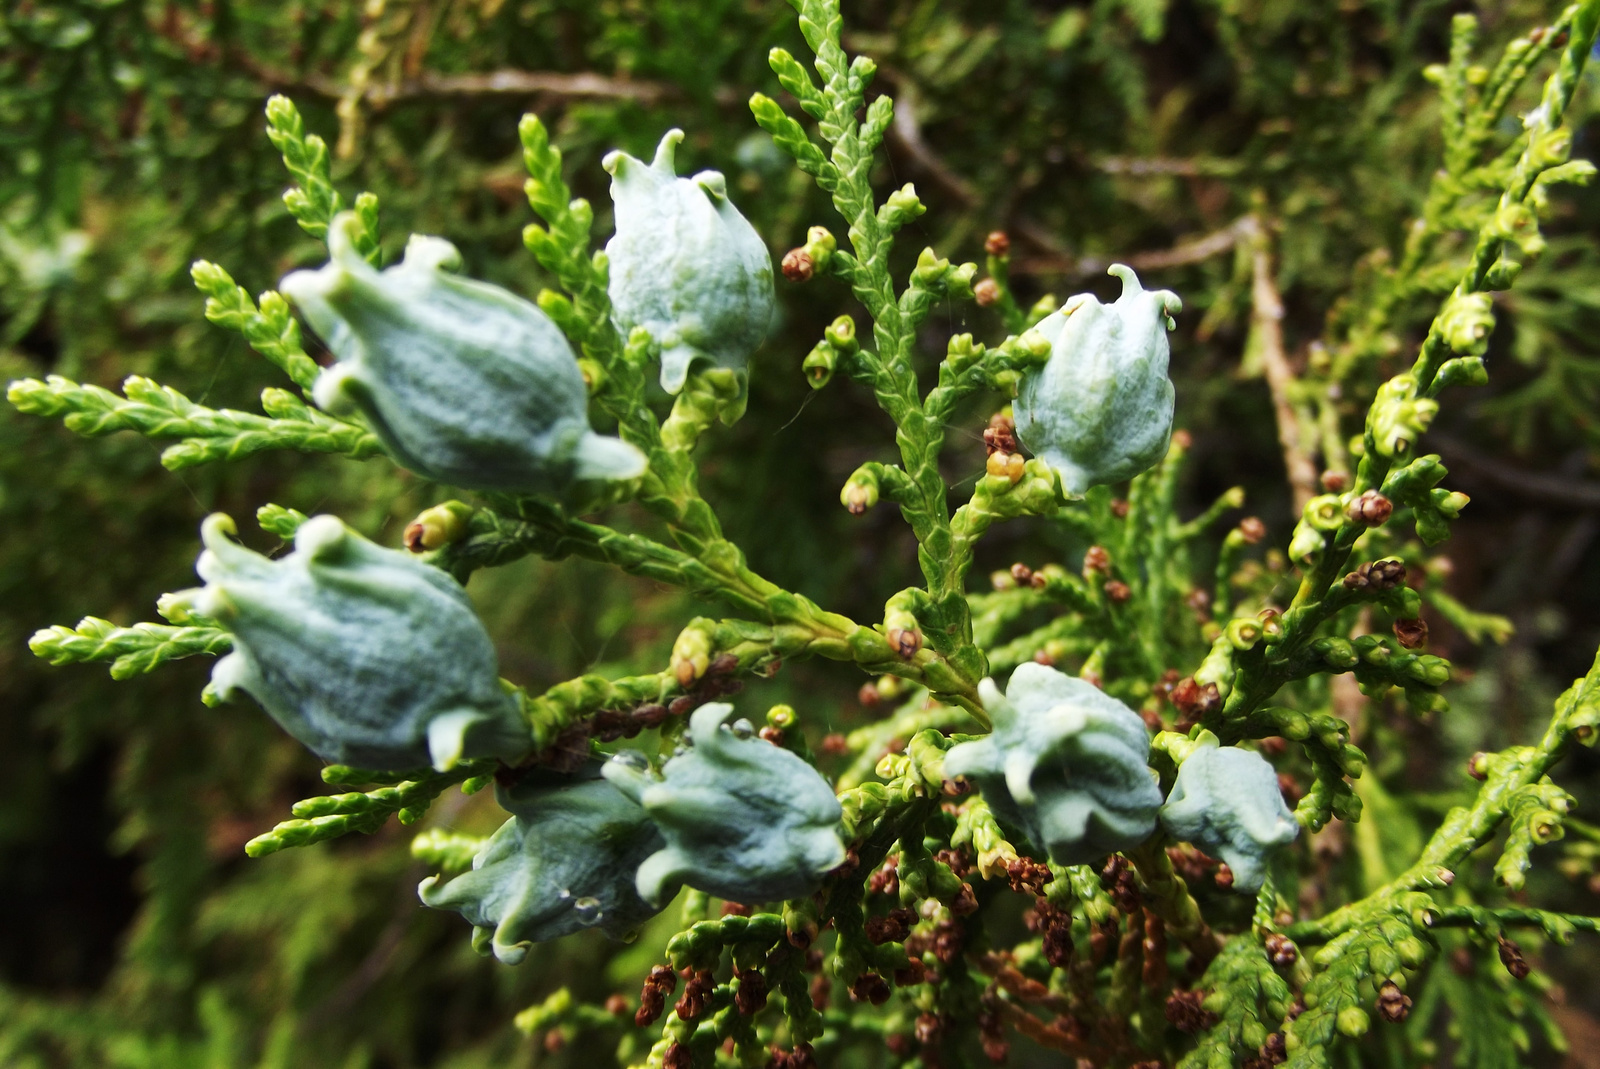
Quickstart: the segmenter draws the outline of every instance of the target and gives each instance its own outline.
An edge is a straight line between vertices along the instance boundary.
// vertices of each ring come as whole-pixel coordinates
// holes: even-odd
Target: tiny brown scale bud
[[[908,961],[907,966],[894,972],[895,985],[903,988],[920,985],[927,980],[927,970],[920,958],[912,957]]]
[[[1020,585],[1030,585],[1034,572],[1024,564],[1018,562],[1011,566],[1010,573],[1013,579]]]
[[[1048,866],[1028,858],[1019,857],[1007,864],[1006,872],[1009,884],[1014,891],[1036,895],[1042,895],[1044,886],[1053,880],[1053,876]]]
[[[923,637],[919,629],[889,628],[886,634],[886,638],[890,646],[901,659],[909,661],[922,649]]]
[[[673,716],[681,716],[686,714],[696,707],[697,703],[694,698],[688,695],[681,695],[670,702],[667,707],[667,712]]]
[[[1392,626],[1394,634],[1402,647],[1413,650],[1421,648],[1427,644],[1429,629],[1427,623],[1420,619],[1396,619]]]
[[[934,855],[935,859],[949,867],[957,877],[964,878],[971,870],[971,860],[964,850],[957,848],[948,848],[937,851]]]
[[[722,904],[720,912],[720,916],[735,916],[748,917],[752,915],[752,908],[744,904],[729,901]]]
[[[1106,583],[1104,587],[1105,594],[1112,603],[1124,603],[1130,599],[1132,593],[1130,587],[1125,583],[1119,580],[1111,580]]]
[[[970,883],[963,882],[959,891],[948,903],[949,908],[957,916],[967,916],[977,911],[979,907],[974,891]]]
[[[1226,863],[1218,864],[1214,877],[1215,885],[1222,890],[1231,889],[1234,884],[1234,875],[1230,867]]]
[[[1290,939],[1280,933],[1271,933],[1264,939],[1264,948],[1272,964],[1278,967],[1287,967],[1292,965],[1297,961],[1299,956],[1297,947]]]
[[[915,1052],[915,1042],[911,1036],[903,1033],[892,1033],[884,1037],[884,1041],[887,1049],[898,1058],[910,1058]]]
[[[1254,545],[1260,543],[1265,537],[1267,533],[1266,525],[1259,517],[1250,516],[1240,521],[1237,528],[1242,539],[1248,544]]]
[[[1328,493],[1342,493],[1349,485],[1350,478],[1349,473],[1334,469],[1323,473],[1320,480],[1323,490]]]
[[[881,1005],[889,999],[892,991],[886,981],[876,973],[864,973],[849,988],[851,999],[858,1002],[868,1002],[874,1005]]]
[[[982,307],[988,307],[997,303],[1001,298],[1001,290],[999,284],[992,278],[983,278],[973,288],[973,295],[977,304]]]
[[[544,1035],[543,1044],[545,1051],[552,1054],[560,1052],[566,1045],[565,1037],[557,1030],[553,1029]]]
[[[630,1007],[627,997],[619,993],[609,996],[604,1005],[606,1012],[614,1016],[621,1017],[626,1016]]]
[[[1518,944],[1501,933],[1497,937],[1499,957],[1502,963],[1513,978],[1519,981],[1525,979],[1531,973],[1531,967],[1525,959]]]
[[[1263,1062],[1269,1066],[1281,1065],[1286,1062],[1288,1056],[1286,1038],[1282,1033],[1275,1032],[1270,1034],[1259,1050],[1259,1054]]]
[[[963,776],[943,779],[940,785],[940,791],[943,796],[951,798],[961,797],[969,793],[972,788],[970,781]]]
[[[771,744],[781,746],[784,739],[784,734],[782,730],[770,725],[762,727],[758,733],[759,737]]]
[[[1166,1020],[1181,1032],[1187,1034],[1196,1034],[1212,1026],[1217,1019],[1216,1015],[1205,1010],[1203,1004],[1206,995],[1203,991],[1183,990],[1175,990],[1167,1000],[1165,1006]]]
[[[1345,516],[1350,521],[1370,527],[1382,526],[1389,519],[1393,511],[1393,503],[1386,497],[1373,489],[1364,492],[1349,503],[1345,510]]]
[[[1112,500],[1110,504],[1110,510],[1113,516],[1118,519],[1125,519],[1128,514],[1130,506],[1126,499],[1117,498]]]
[[[1007,233],[1001,230],[994,230],[987,235],[985,241],[985,250],[988,255],[999,258],[1008,256],[1011,242]]]
[[[654,728],[664,722],[668,715],[667,707],[657,703],[649,703],[635,708],[632,714],[634,720],[643,728]]]
[[[1172,445],[1181,450],[1187,450],[1192,448],[1193,442],[1192,434],[1185,429],[1178,429],[1173,432],[1171,439]]]
[[[847,738],[843,734],[835,732],[825,735],[821,741],[820,748],[824,755],[833,756],[839,756],[849,753],[850,749]]]
[[[1258,741],[1257,745],[1263,754],[1270,756],[1280,756],[1286,752],[1289,744],[1287,739],[1281,736],[1269,736]]]
[[[959,959],[965,948],[965,934],[959,926],[950,921],[943,921],[936,926],[931,951],[942,964],[948,965]]]
[[[1021,450],[1015,434],[1015,424],[1012,418],[1001,412],[993,415],[983,433],[983,439],[988,454],[1000,453],[1013,454]]]
[[[664,1069],[692,1069],[693,1063],[693,1057],[689,1047],[681,1043],[674,1042],[668,1048],[663,1059]]]
[[[1091,545],[1086,552],[1083,561],[1083,571],[1086,577],[1093,572],[1109,575],[1111,563],[1109,552],[1103,547],[1098,545]]]
[[[1379,1016],[1391,1023],[1399,1023],[1408,1017],[1412,1007],[1412,1000],[1391,981],[1386,981],[1380,989],[1376,1004]]]
[[[819,973],[812,980],[809,992],[814,1008],[820,1012],[825,1011],[830,1004],[832,986],[828,976]]]
[[[800,283],[809,281],[814,276],[815,266],[812,256],[801,246],[790,250],[782,257],[781,268],[783,275],[790,281]]]
[[[926,1045],[937,1043],[943,1035],[945,1028],[945,1022],[939,1014],[924,1012],[918,1016],[914,1025],[914,1036],[919,1043]]]
[[[1489,755],[1484,752],[1476,752],[1467,760],[1467,773],[1473,778],[1480,781],[1487,779]]]
[[[403,536],[403,543],[406,549],[413,553],[421,553],[426,549],[424,540],[426,531],[425,526],[419,522],[414,522],[406,527]]]
[[[1278,782],[1280,791],[1291,806],[1296,804],[1304,797],[1305,791],[1299,782],[1291,773],[1281,772],[1278,776]]]
[[[735,994],[735,1004],[740,1014],[748,1016],[760,1011],[766,1005],[768,992],[766,980],[761,972],[754,970],[746,970],[736,973],[738,988]]]

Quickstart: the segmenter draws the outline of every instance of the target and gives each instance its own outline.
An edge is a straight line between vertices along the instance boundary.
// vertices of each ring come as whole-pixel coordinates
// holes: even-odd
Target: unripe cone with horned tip
[[[354,216],[346,212],[335,218],[327,231],[331,261],[321,269],[296,271],[280,285],[339,359],[314,384],[316,404],[334,413],[360,409],[391,455],[403,466],[430,479],[460,487],[500,492],[560,495],[575,481],[629,479],[643,474],[646,458],[630,444],[592,432],[588,421],[586,385],[571,347],[555,324],[536,306],[502,288],[449,273],[461,260],[455,247],[443,239],[416,235],[409,240],[403,262],[380,272],[371,267],[353,245]]]
[[[1216,736],[1206,731],[1197,739],[1198,745],[1180,764],[1176,780],[1160,815],[1162,825],[1174,838],[1191,843],[1220,858],[1233,870],[1235,890],[1253,893],[1263,885],[1270,853],[1294,840],[1300,827],[1285,803],[1275,769],[1258,753],[1232,746],[1221,746]]]
[[[1132,269],[1116,263],[1108,271],[1122,280],[1123,292],[1115,302],[1104,306],[1091,294],[1077,295],[1033,328],[1051,344],[1051,354],[1044,366],[1025,373],[1013,409],[1017,437],[1029,450],[1059,472],[1065,492],[1080,494],[1092,486],[1120,482],[1148,469],[1166,453],[1171,436],[1175,391],[1168,376],[1169,346],[1166,335],[1183,305],[1171,291],[1145,291]]]
[[[688,733],[689,748],[666,762],[658,779],[624,760],[614,759],[602,769],[606,778],[640,802],[661,830],[667,845],[642,863],[637,874],[638,893],[647,901],[664,904],[681,884],[736,902],[757,902],[804,897],[816,890],[824,874],[845,861],[845,846],[840,836],[841,806],[831,787],[813,767],[794,754],[727,724],[735,709],[727,703],[711,703],[693,712]]]
[[[513,814],[474,858],[472,870],[441,884],[437,876],[424,880],[418,890],[425,905],[456,911],[475,926],[474,947],[507,964],[520,964],[531,945],[596,926],[613,938],[627,938],[658,911],[635,893],[635,872],[641,863],[664,844],[658,831],[638,803],[601,777],[598,760],[569,777],[536,769],[509,788],[496,787],[497,802]]]
[[[750,356],[766,338],[774,311],[773,269],[765,243],[728,199],[725,178],[717,171],[703,171],[690,178],[676,178],[673,154],[684,133],[674,128],[664,136],[650,165],[618,150],[607,155],[602,163],[613,177],[611,192],[615,207],[616,231],[606,248],[610,271],[609,292],[615,317],[624,333],[643,326],[661,347],[660,385],[671,394],[682,390],[692,363],[702,361],[743,374]]]
[[[976,781],[985,801],[1001,822],[1022,833],[1060,865],[1082,864],[1140,843],[1154,830],[1161,795],[1146,761],[1150,738],[1143,721],[1133,710],[1086,681],[1030,661],[1014,670],[1005,693],[986,678],[979,689],[994,726],[991,736],[954,746],[945,757],[946,775],[965,775]]]
[[[215,665],[211,684],[224,699],[239,689],[251,694],[284,729],[326,761],[379,769],[407,770],[431,763],[442,770],[465,758],[517,758],[531,747],[531,739],[513,700],[499,683],[495,651],[463,588],[445,573],[399,552],[374,545],[331,516],[312,517],[297,529],[294,553],[271,560],[229,539],[234,522],[219,513],[208,518],[201,529],[206,548],[196,567],[207,586],[177,595],[174,601],[232,633],[235,650]]]

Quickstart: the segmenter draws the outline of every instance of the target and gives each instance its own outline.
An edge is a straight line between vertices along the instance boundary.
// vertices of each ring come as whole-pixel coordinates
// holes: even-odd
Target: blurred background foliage
[[[26,651],[32,630],[93,613],[124,623],[147,618],[156,595],[191,584],[198,520],[217,508],[248,517],[261,502],[333,512],[388,543],[439,491],[389,467],[276,454],[172,475],[143,438],[82,439],[7,408],[0,415],[0,1062],[7,1067],[490,1066],[580,1064],[582,1043],[554,1053],[516,1033],[511,1016],[563,984],[594,998],[633,982],[657,948],[578,937],[545,946],[519,970],[476,958],[458,919],[419,908],[406,828],[249,862],[241,845],[321,786],[314,761],[247,705],[204,709],[200,663],[116,685],[93,667],[49,670]],[[780,254],[833,213],[757,131],[743,102],[753,90],[776,92],[764,55],[773,44],[801,50],[787,5],[758,0],[8,0],[0,26],[0,377],[59,374],[112,387],[130,373],[173,383],[196,400],[241,406],[276,374],[234,335],[205,323],[187,269],[200,256],[220,263],[253,292],[322,255],[281,206],[285,176],[262,130],[266,96],[286,92],[337,149],[340,181],[379,194],[391,256],[411,231],[448,235],[473,273],[532,295],[543,282],[518,237],[528,219],[515,126],[524,110],[542,115],[567,155],[570,183],[606,215],[604,151],[646,152],[669,125],[686,128],[685,167],[724,169],[741,207]],[[1173,343],[1180,423],[1194,435],[1184,514],[1240,483],[1280,545],[1293,519],[1267,387],[1247,353],[1251,266],[1238,221],[1256,214],[1275,223],[1287,353],[1300,365],[1340,339],[1331,311],[1402,245],[1439,158],[1438,103],[1424,68],[1445,59],[1451,14],[1476,11],[1491,46],[1555,16],[1554,4],[1510,0],[851,0],[847,44],[881,61],[880,86],[900,102],[880,184],[914,182],[931,209],[900,242],[908,261],[923,242],[954,258],[981,260],[985,232],[1007,229],[1021,295],[1115,290],[1103,266],[1122,258],[1187,304]],[[1490,389],[1449,404],[1430,441],[1475,500],[1456,530],[1445,590],[1517,625],[1505,644],[1480,651],[1435,620],[1435,648],[1472,669],[1443,723],[1391,722],[1372,710],[1376,771],[1362,791],[1394,846],[1432,824],[1472,750],[1522,740],[1600,641],[1600,350],[1600,194],[1562,187],[1546,255],[1502,301]],[[813,395],[798,366],[825,323],[852,303],[836,285],[780,283],[783,322],[754,365],[750,414],[706,449],[706,491],[759,572],[864,620],[914,573],[914,544],[891,508],[854,520],[836,505],[839,484],[862,459],[888,459],[893,429],[868,398],[843,385]],[[656,670],[693,606],[681,596],[585,563],[524,562],[474,583],[509,677],[534,690],[581,672]],[[1599,1065],[1592,950],[1549,954],[1550,995],[1448,968],[1431,998],[1464,1008],[1489,999],[1543,1002],[1572,1036],[1575,1064]],[[854,677],[803,664],[760,686],[764,698],[795,701],[819,733],[862,722]],[[1425,1018],[1460,1065],[1554,1064],[1552,1048],[1474,1032],[1471,1013]],[[1426,296],[1399,307],[1374,361],[1346,385],[1352,412],[1412,354],[1435,304]],[[1026,522],[999,528],[981,547],[987,569],[1081,555],[1063,533]],[[1543,901],[1593,914],[1595,853],[1575,845],[1544,874]],[[958,489],[982,471],[982,408],[958,426],[946,469]],[[940,354],[950,332],[999,336],[998,316],[969,306],[932,317],[926,352]],[[486,834],[497,820],[487,797],[453,797],[428,823]],[[1357,842],[1328,862],[1348,894],[1375,877]],[[1583,802],[1600,798],[1594,758],[1581,750],[1562,775]],[[1576,156],[1595,156],[1585,93],[1575,122]]]

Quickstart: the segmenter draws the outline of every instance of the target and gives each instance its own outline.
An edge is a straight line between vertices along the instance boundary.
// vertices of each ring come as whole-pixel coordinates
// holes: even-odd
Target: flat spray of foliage
[[[1281,392],[1280,432],[1302,515],[1285,549],[1298,580],[1241,567],[1260,521],[1215,532],[1237,492],[1187,522],[1173,508],[1189,438],[1171,433],[1166,334],[1183,303],[1121,267],[1123,298],[1019,306],[1007,285],[1008,239],[991,234],[986,278],[927,249],[902,281],[889,268],[896,238],[926,210],[910,184],[881,198],[868,179],[896,113],[893,97],[868,94],[877,65],[844,50],[838,0],[794,0],[810,61],[774,48],[769,61],[792,105],[755,94],[754,119],[833,202],[842,233],[818,225],[782,262],[788,280],[849,289],[867,315],[836,319],[802,365],[813,388],[866,389],[893,423],[897,460],[862,464],[839,495],[852,514],[893,504],[915,534],[920,581],[891,596],[878,623],[835,614],[755,572],[698,489],[697,445],[745,412],[749,352],[771,313],[770,281],[720,174],[675,177],[670,134],[648,178],[678,230],[614,240],[630,254],[683,239],[693,256],[652,273],[631,260],[625,285],[651,285],[647,322],[624,324],[588,202],[572,197],[547,128],[531,114],[519,127],[535,222],[523,242],[559,286],[527,301],[490,286],[448,280],[455,250],[436,239],[413,240],[403,269],[383,264],[376,197],[335,191],[326,147],[283,96],[268,104],[269,134],[295,181],[284,204],[307,233],[335,247],[317,291],[326,345],[341,363],[382,351],[399,376],[326,412],[314,400],[320,369],[283,294],[250,295],[215,263],[193,265],[208,320],[241,336],[290,380],[263,393],[260,413],[217,409],[137,375],[118,393],[58,376],[12,382],[9,401],[89,437],[130,430],[164,443],[171,470],[273,450],[408,459],[385,403],[423,410],[441,394],[420,386],[455,360],[449,315],[471,318],[473,375],[515,384],[520,359],[588,388],[590,418],[625,442],[608,466],[575,462],[576,439],[540,441],[537,493],[506,485],[426,510],[394,550],[372,546],[334,520],[266,504],[259,526],[296,548],[269,560],[230,542],[227,521],[208,521],[203,590],[162,598],[162,622],[120,627],[95,617],[35,634],[33,652],[58,664],[105,660],[120,679],[186,656],[228,654],[206,700],[245,688],[319,751],[415,755],[419,768],[326,767],[323,778],[348,792],[308,799],[246,847],[252,858],[426,816],[445,791],[493,788],[513,818],[487,843],[429,827],[414,840],[428,900],[465,914],[484,952],[519,962],[530,944],[590,926],[628,936],[682,885],[680,926],[635,1002],[602,1011],[560,991],[516,1019],[525,1032],[613,1034],[621,1065],[830,1065],[857,1049],[935,1065],[1004,1058],[1014,1036],[1105,1066],[1333,1066],[1356,1044],[1379,1042],[1404,1064],[1433,1057],[1423,1012],[1448,984],[1495,1027],[1520,1028],[1502,982],[1461,967],[1414,1001],[1448,944],[1527,976],[1516,929],[1563,940],[1600,922],[1516,903],[1535,847],[1560,837],[1571,800],[1547,775],[1564,753],[1600,731],[1600,664],[1561,695],[1539,740],[1473,758],[1477,791],[1366,897],[1327,910],[1311,833],[1362,828],[1364,752],[1350,737],[1349,688],[1441,714],[1452,666],[1429,653],[1410,571],[1423,571],[1467,502],[1420,444],[1446,386],[1482,384],[1495,301],[1541,247],[1550,186],[1590,178],[1563,121],[1600,26],[1600,0],[1577,3],[1486,67],[1474,65],[1475,21],[1455,20],[1450,63],[1438,70],[1446,150],[1400,260],[1364,277],[1334,316],[1324,358]],[[528,555],[585,558],[688,591],[728,614],[684,625],[665,667],[649,676],[575,678],[535,694],[496,679],[457,582]],[[816,770],[804,709],[743,710],[713,701],[804,657],[856,665],[883,720],[825,747],[851,763],[831,786]],[[1079,569],[1019,567],[972,592],[974,548],[995,523],[1023,517],[1064,526],[1092,544]],[[1327,399],[1364,386],[1403,306],[1444,296],[1410,369],[1376,385],[1359,428]],[[986,467],[959,508],[939,463],[952,413],[968,401],[994,408]],[[931,312],[969,300],[1000,311],[1007,333],[988,342],[956,334],[934,371],[918,349]],[[465,454],[505,413],[492,404],[428,410],[428,434]],[[493,337],[538,338],[550,322],[564,335],[534,357],[493,353]],[[1544,88],[1513,134],[1501,123],[1514,94],[1539,72]],[[1270,261],[1270,228],[1254,217],[1237,234],[1245,255]],[[1450,602],[1435,606],[1468,632],[1494,632],[1497,622]],[[1496,886],[1464,878],[1472,854],[1494,843]],[[1278,770],[1309,780],[1291,814],[1273,782]],[[413,587],[446,607],[407,627],[422,602],[387,603]],[[1019,938],[1002,935],[1020,895],[1030,908]],[[1006,401],[1023,391],[1029,418],[1013,424]],[[1282,349],[1266,315],[1252,343]],[[561,425],[593,438],[582,413],[563,413]],[[643,161],[610,159],[619,184]]]

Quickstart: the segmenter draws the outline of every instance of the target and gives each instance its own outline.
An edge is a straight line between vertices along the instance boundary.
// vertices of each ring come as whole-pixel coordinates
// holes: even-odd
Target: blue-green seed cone
[[[606,247],[610,274],[609,291],[615,317],[624,334],[637,327],[646,328],[661,348],[661,386],[671,394],[681,392],[692,365],[700,361],[742,373],[768,333],[775,307],[771,258],[764,242],[729,200],[723,175],[709,170],[685,179],[675,176],[674,151],[684,133],[673,129],[663,137],[652,165],[617,150],[605,158],[615,208],[616,232]]]
[[[351,235],[354,218],[341,214],[329,227],[330,262],[319,270],[294,272],[280,284],[339,360],[316,380],[313,396],[320,406],[335,413],[360,410],[396,461],[426,478],[465,488],[514,493],[562,495],[575,480],[633,479],[644,472],[645,456],[623,441],[594,434],[588,424],[586,387],[572,349],[555,324],[535,305],[501,288],[449,273],[460,262],[456,248],[440,238],[413,236],[401,263],[379,273],[355,251]]]
[[[1161,795],[1146,761],[1150,736],[1139,716],[1121,702],[1085,681],[1032,662],[1016,668],[1004,693],[989,679],[979,687],[995,729],[989,737],[953,746],[945,760],[946,775],[964,775],[977,782],[983,798],[1002,823],[1020,833],[1060,865],[1084,864],[1142,842],[1155,828]]]
[[[1160,815],[1162,825],[1174,839],[1190,842],[1227,863],[1234,874],[1234,888],[1242,892],[1254,893],[1263,885],[1271,853],[1296,839],[1299,827],[1283,798],[1275,769],[1258,753],[1231,746],[1220,746],[1215,736],[1202,736],[1198,747],[1180,764],[1177,778]]]
[[[682,884],[736,902],[752,903],[800,898],[815,891],[824,875],[845,860],[845,846],[840,836],[841,806],[829,785],[813,767],[794,754],[728,724],[734,707],[718,702],[696,709],[688,731],[689,749],[665,762],[660,779],[617,759],[604,767],[605,777],[640,802],[660,829],[666,845],[643,862],[636,877],[639,894],[648,901],[664,904]]]
[[[418,894],[431,907],[457,911],[479,930],[476,943],[507,964],[520,964],[531,945],[595,927],[613,938],[629,938],[658,910],[641,899],[635,888],[635,874],[642,862],[662,846],[662,837],[639,804],[602,777],[597,760],[570,777],[537,770],[508,789],[497,787],[497,799],[512,815],[475,857],[472,870],[441,884],[437,876],[423,881]]]
[[[1123,281],[1123,294],[1110,305],[1101,304],[1093,295],[1078,295],[1033,328],[1051,344],[1051,354],[1044,366],[1024,374],[1013,408],[1017,436],[1024,446],[1060,473],[1065,491],[1079,495],[1092,486],[1120,482],[1149,468],[1164,456],[1171,438],[1175,391],[1168,376],[1170,316],[1181,310],[1181,301],[1170,291],[1144,291],[1132,270],[1119,264],[1109,270]]]
[[[326,761],[369,768],[401,770],[429,765],[446,768],[465,758],[520,756],[532,746],[514,702],[499,683],[494,647],[461,587],[446,574],[405,554],[373,545],[331,516],[313,517],[298,528],[293,553],[271,560],[230,540],[232,520],[215,514],[201,528],[206,547],[196,567],[207,586],[181,595],[192,611],[211,619],[234,635],[235,650],[215,666],[212,686],[224,699],[239,689],[251,695],[289,733]]]

